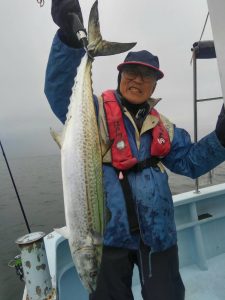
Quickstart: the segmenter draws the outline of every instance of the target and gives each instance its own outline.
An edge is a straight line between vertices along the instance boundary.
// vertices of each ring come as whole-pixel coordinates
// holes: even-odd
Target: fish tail
[[[110,42],[103,40],[101,35],[100,28],[99,20],[98,7],[98,0],[96,0],[91,9],[89,17],[88,30],[88,50],[89,54],[93,57],[98,56],[104,56],[117,54],[125,52],[129,50],[134,47],[137,43],[124,43]]]

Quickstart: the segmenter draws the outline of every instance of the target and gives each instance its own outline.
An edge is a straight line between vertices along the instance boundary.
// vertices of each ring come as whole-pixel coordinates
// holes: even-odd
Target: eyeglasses
[[[156,72],[147,67],[141,66],[142,67],[136,66],[125,66],[122,70],[122,76],[127,80],[133,80],[139,76],[141,77],[144,82],[151,82],[152,79],[157,80]]]

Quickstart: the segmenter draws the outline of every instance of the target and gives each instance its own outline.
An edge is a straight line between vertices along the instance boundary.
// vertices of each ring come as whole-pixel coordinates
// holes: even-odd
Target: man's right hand
[[[60,39],[66,44],[71,47],[76,48],[81,48],[82,46],[81,42],[78,39],[76,35],[75,24],[75,16],[76,14],[79,18],[80,21],[83,25],[83,19],[81,10],[80,5],[78,0],[52,0],[52,5],[51,12],[53,20],[59,27],[60,28],[58,32],[59,34]]]

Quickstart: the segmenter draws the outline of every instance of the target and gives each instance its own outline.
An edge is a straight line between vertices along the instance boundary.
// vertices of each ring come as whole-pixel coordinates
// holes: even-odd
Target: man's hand
[[[81,48],[82,44],[78,39],[76,35],[77,30],[81,29],[77,27],[79,22],[78,21],[83,25],[83,19],[81,10],[80,5],[78,0],[52,0],[52,5],[51,12],[53,20],[59,27],[60,28],[58,32],[59,34],[60,39],[66,44],[71,47],[76,48]]]
[[[224,105],[223,103],[222,108],[220,114],[219,114],[217,122],[215,131],[217,136],[220,141],[220,142],[225,148],[225,110]]]

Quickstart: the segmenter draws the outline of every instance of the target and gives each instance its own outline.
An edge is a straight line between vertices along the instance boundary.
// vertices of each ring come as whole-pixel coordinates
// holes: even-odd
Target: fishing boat
[[[173,198],[175,209],[175,215],[178,233],[178,240],[180,264],[180,270],[186,289],[186,300],[224,300],[225,296],[225,197],[225,184],[220,184],[201,189],[176,195]],[[50,299],[71,300],[71,294],[74,300],[88,300],[88,294],[82,285],[73,263],[69,248],[68,241],[56,232],[50,232],[44,239],[50,273],[52,280],[52,287],[56,290],[57,298],[48,298]],[[138,269],[134,268],[133,283],[132,288],[135,300],[142,300],[140,283]],[[23,300],[27,299],[25,289]]]
[[[177,225],[180,266],[180,270],[186,289],[186,300],[225,300],[225,294],[225,183],[210,186],[199,189],[198,179],[195,185],[195,190],[173,196],[176,226]],[[43,237],[43,233],[36,233],[36,235],[28,235],[17,241],[20,245],[22,253],[26,255],[31,249],[27,252],[27,245],[37,244],[37,240],[41,243],[40,246],[44,252],[43,256],[45,260],[41,265],[44,266],[40,272],[49,271],[49,277],[41,284],[45,285],[46,294],[46,298],[40,296],[42,287],[38,282],[39,278],[33,278],[34,281],[27,279],[23,297],[23,300],[28,300],[27,290],[33,290],[33,295],[30,299],[88,300],[88,294],[82,285],[71,257],[68,241],[58,233],[54,231]],[[200,101],[221,99],[219,97],[204,99],[197,99],[197,81],[196,77],[197,63],[198,59],[209,58],[207,59],[216,58],[218,62],[223,95],[225,95],[225,81],[221,80],[225,77],[225,32],[220,30],[225,18],[225,2],[221,0],[216,1],[212,0],[208,0],[208,5],[213,31],[214,41],[200,42],[195,43],[193,47],[193,57],[195,124],[195,140],[197,140],[197,102]],[[132,288],[135,300],[142,300],[138,270],[135,266],[133,277]],[[30,272],[31,267],[28,263],[28,269]],[[30,273],[26,269],[24,272]]]

